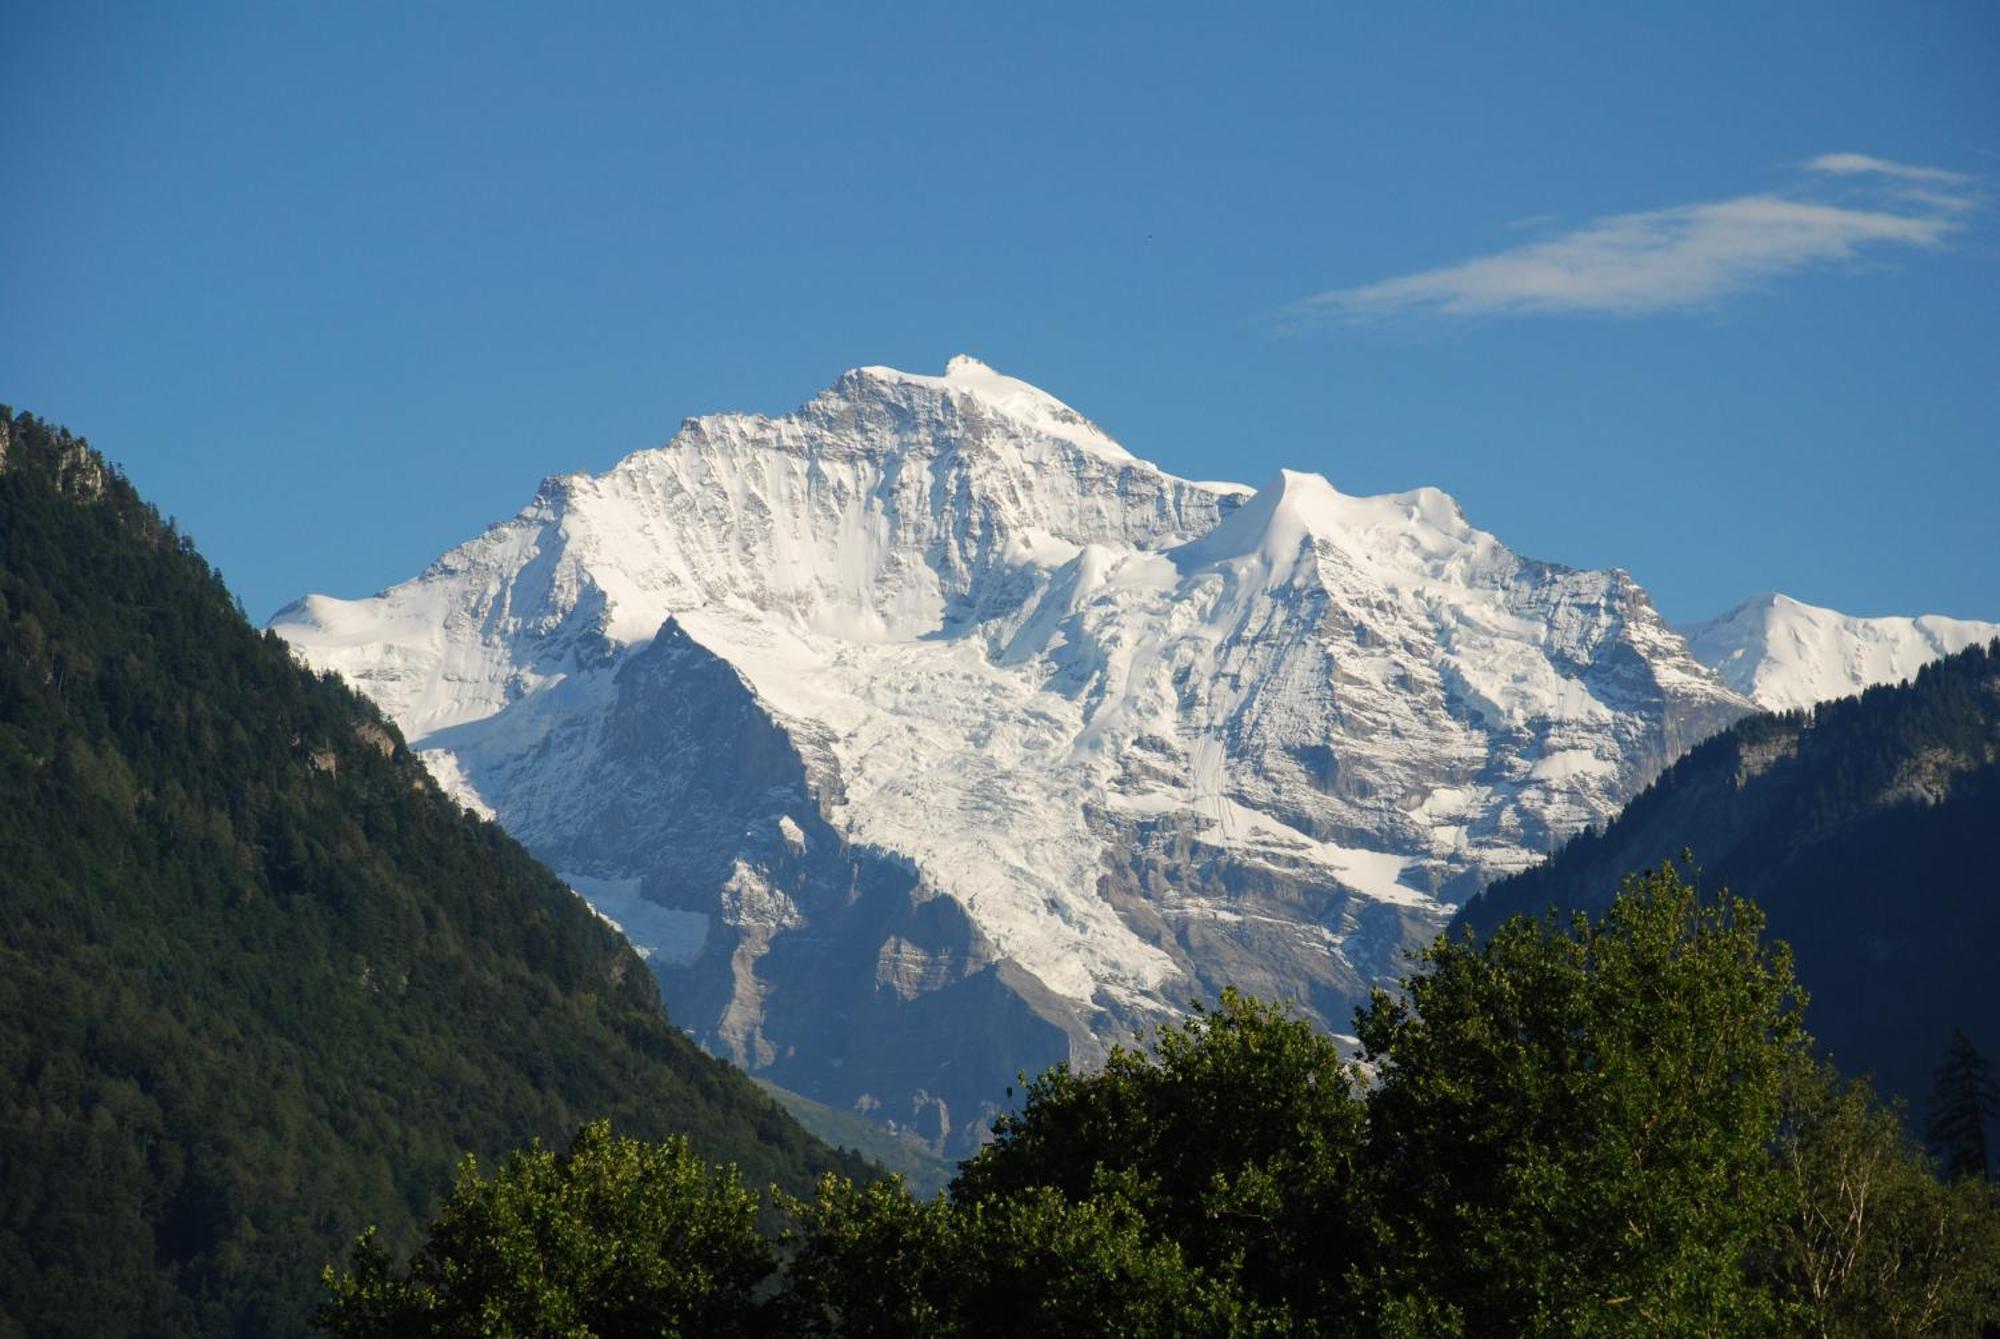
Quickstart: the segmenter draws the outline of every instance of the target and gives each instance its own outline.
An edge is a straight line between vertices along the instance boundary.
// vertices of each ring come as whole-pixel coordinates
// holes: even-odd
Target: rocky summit
[[[1257,489],[1169,476],[1051,395],[961,357],[941,377],[859,368],[788,416],[710,415],[601,474],[550,478],[523,512],[443,555],[422,575],[367,600],[306,596],[273,622],[313,666],[339,671],[397,720],[443,784],[527,843],[646,952],[675,1019],[713,1050],[790,1089],[882,1120],[950,1154],[971,1148],[1017,1073],[1101,1052],[1228,983],[1291,1002],[1332,1030],[1473,892],[1617,810],[1686,748],[1752,710],[1749,635],[1730,640],[1732,679],[1703,664],[1623,571],[1579,571],[1518,556],[1435,489],[1356,498],[1316,475],[1286,472]]]

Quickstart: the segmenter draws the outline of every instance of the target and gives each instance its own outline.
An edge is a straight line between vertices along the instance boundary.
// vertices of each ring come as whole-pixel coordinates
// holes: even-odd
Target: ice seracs
[[[966,357],[934,376],[863,367],[785,416],[707,415],[602,473],[552,478],[520,514],[450,551],[419,576],[366,601],[307,596],[274,622],[314,665],[339,670],[395,717],[447,786],[498,819],[649,946],[673,1016],[712,1047],[794,1089],[919,1130],[941,1148],[963,1152],[1017,1071],[1093,1053],[1227,983],[1290,1001],[1335,1029],[1469,891],[1616,809],[1675,755],[1752,705],[1696,659],[1625,573],[1573,570],[1517,556],[1436,489],[1354,498],[1318,475],[1287,471],[1260,489],[1179,479],[1138,458],[1061,400]]]

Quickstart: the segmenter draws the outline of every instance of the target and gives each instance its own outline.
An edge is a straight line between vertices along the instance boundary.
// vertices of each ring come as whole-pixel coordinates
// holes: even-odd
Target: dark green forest
[[[1493,885],[1462,909],[1457,925],[1487,931],[1521,912],[1602,910],[1622,873],[1692,850],[1709,878],[1760,904],[1775,935],[1791,944],[1801,980],[1813,996],[1806,1023],[1844,1072],[1873,1074],[1879,1089],[1919,1108],[1927,1097],[1933,1067],[1959,1028],[1988,1050],[2000,1046],[2000,994],[1993,990],[1993,964],[2000,959],[2000,877],[1992,854],[2000,819],[2000,645],[1972,648],[1924,666],[1910,683],[1882,686],[1804,711],[1752,717],[1698,746],[1671,767],[1604,830],[1579,834],[1544,865]]]
[[[936,1199],[829,1175],[811,1199],[789,1200],[793,1229],[777,1247],[755,1233],[755,1197],[677,1142],[653,1146],[593,1125],[562,1155],[540,1147],[515,1155],[489,1179],[469,1163],[421,1251],[405,1263],[364,1239],[347,1271],[330,1273],[321,1324],[334,1336],[438,1335],[1207,1336],[1973,1336],[2000,1316],[2000,1209],[1983,1174],[1944,1179],[1895,1114],[1813,1056],[1787,949],[1767,939],[1754,905],[1703,893],[1672,865],[1632,880],[1598,919],[1510,921],[1485,941],[1447,936],[1429,950],[1398,998],[1379,994],[1359,1018],[1363,1065],[1305,1022],[1234,992],[1087,1075],[1059,1066],[1033,1081],[1023,1106]]]
[[[322,1268],[371,1223],[387,1249],[410,1250],[465,1152],[491,1158],[538,1138],[562,1141],[599,1117],[646,1138],[685,1136],[703,1158],[731,1161],[752,1181],[802,1189],[827,1170],[865,1177],[866,1165],[820,1146],[742,1075],[701,1053],[664,1018],[651,976],[625,943],[514,842],[442,795],[377,710],[336,680],[301,668],[276,636],[256,633],[195,547],[77,437],[0,408],[0,1132],[0,1335],[288,1334],[307,1328]]]

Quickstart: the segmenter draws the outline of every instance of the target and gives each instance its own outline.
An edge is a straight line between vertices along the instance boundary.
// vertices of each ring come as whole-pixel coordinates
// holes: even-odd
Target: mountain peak
[[[1306,544],[1325,544],[1341,552],[1348,562],[1364,566],[1381,579],[1395,585],[1399,569],[1407,576],[1435,576],[1501,550],[1498,542],[1466,521],[1456,501],[1436,487],[1423,487],[1395,494],[1356,496],[1343,493],[1320,474],[1283,468],[1210,533],[1182,550],[1185,559],[1202,564],[1255,558],[1267,569],[1271,585],[1287,580]]]
[[[1819,610],[1774,590],[1765,590],[1742,601],[1723,615],[1719,621],[1724,621],[1751,614],[1766,614],[1794,610],[1813,612],[1833,612]]]
[[[912,373],[880,365],[863,366],[848,375],[871,381],[927,389],[962,401],[971,400],[984,410],[1004,416],[1043,435],[1063,440],[1113,464],[1136,464],[1141,462],[1106,432],[1070,406],[1033,384],[1000,372],[971,355],[959,354],[949,360],[942,376]]]
[[[1790,710],[1861,692],[1872,685],[1905,681],[1930,660],[2000,636],[2000,625],[1935,616],[1862,618],[1802,602],[1772,590],[1750,597],[1718,617],[1681,629],[1696,657],[1718,673],[1735,689],[1769,711]]]
[[[947,361],[945,376],[946,380],[979,378],[998,375],[995,369],[973,355],[965,354],[956,354]]]
[[[1304,546],[1318,536],[1330,537],[1340,526],[1340,509],[1348,500],[1321,475],[1283,468],[1210,532],[1178,551],[1183,566],[1251,562],[1265,570],[1266,584],[1275,586],[1287,581]]]
[[[1351,497],[1315,472],[1279,471],[1259,491],[1190,483],[1136,462],[1074,410],[1032,385],[963,356],[932,374],[858,368],[789,416],[713,415],[607,477],[579,477],[564,507],[526,511],[382,598],[280,624],[316,666],[338,668],[382,699],[448,784],[569,869],[628,888],[671,890],[668,909],[709,927],[695,962],[653,961],[678,1019],[774,1078],[841,1104],[949,1102],[951,1151],[971,1151],[977,1106],[1044,1045],[1081,1057],[1224,980],[1301,982],[1332,1024],[1479,880],[1532,861],[1553,837],[1609,815],[1678,745],[1737,715],[1743,705],[1686,656],[1625,579],[1519,559],[1435,489]],[[714,665],[669,671],[646,651],[669,616]],[[897,880],[855,900],[856,879],[841,844],[905,861]],[[999,958],[991,1009],[967,982]],[[786,760],[782,803],[771,799],[771,757]],[[801,857],[781,821],[810,834]],[[978,1057],[947,1038],[982,1037]]]

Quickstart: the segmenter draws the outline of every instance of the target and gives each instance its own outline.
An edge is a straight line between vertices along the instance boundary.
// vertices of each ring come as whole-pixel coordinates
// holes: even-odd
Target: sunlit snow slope
[[[1751,705],[1688,650],[1624,573],[1576,571],[1516,556],[1437,490],[1352,498],[1317,475],[1286,472],[1257,489],[1183,481],[1151,467],[1052,396],[962,357],[939,378],[864,367],[785,417],[712,415],[602,474],[551,478],[523,513],[448,553],[418,578],[364,601],[307,596],[274,622],[314,665],[337,669],[383,704],[464,800],[494,814],[648,947],[676,1018],[710,1046],[794,1089],[915,1129],[943,1150],[964,1150],[1017,1070],[1080,1056],[1228,982],[1292,1000],[1332,1027],[1472,890],[1615,810],[1674,756]]]
[[[1780,594],[1769,593],[1752,598],[1717,618],[1684,629],[1693,653],[1737,691],[1767,710],[1784,711],[1858,693],[1870,686],[1908,681],[1926,663],[2000,636],[2000,624],[1955,619],[1939,616],[1861,618],[1802,603]]]

